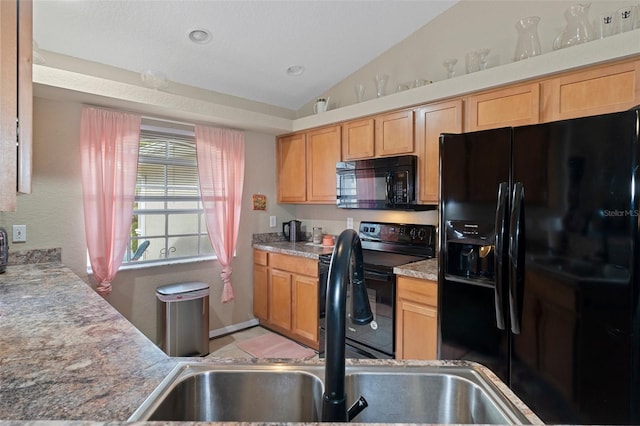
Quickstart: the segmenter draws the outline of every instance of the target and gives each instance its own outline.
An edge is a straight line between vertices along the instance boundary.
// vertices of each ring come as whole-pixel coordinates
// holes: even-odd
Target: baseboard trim
[[[218,329],[209,331],[209,338],[215,338],[224,335],[232,333],[258,325],[259,325],[258,319],[251,319],[251,320]]]

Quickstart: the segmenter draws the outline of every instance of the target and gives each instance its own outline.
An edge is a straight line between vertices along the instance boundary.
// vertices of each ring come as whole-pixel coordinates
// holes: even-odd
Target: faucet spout
[[[348,415],[345,386],[345,351],[346,299],[348,282],[352,282],[352,322],[362,325],[371,322],[373,318],[367,294],[364,278],[364,270],[362,248],[360,239],[354,230],[349,229],[342,232],[336,241],[329,270],[329,276],[327,284],[326,315],[325,366],[325,392],[323,396],[323,403],[322,422],[345,422],[349,420]],[[351,269],[352,258],[355,262]]]

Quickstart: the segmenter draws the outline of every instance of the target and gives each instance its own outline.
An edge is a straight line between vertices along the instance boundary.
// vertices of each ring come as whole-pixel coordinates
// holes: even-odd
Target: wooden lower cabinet
[[[261,325],[317,350],[319,346],[318,333],[318,261],[284,254],[254,250],[254,314],[260,321]]]
[[[292,311],[291,307],[292,299],[292,274],[288,272],[275,269],[269,268],[268,298],[269,312],[268,322],[273,325],[287,330],[291,330],[291,323]]]
[[[438,348],[437,305],[437,282],[402,276],[398,276],[397,280],[396,301],[396,359],[408,359],[431,360],[437,359]]]
[[[292,275],[292,331],[295,335],[315,343],[318,339],[318,278],[296,275]]]

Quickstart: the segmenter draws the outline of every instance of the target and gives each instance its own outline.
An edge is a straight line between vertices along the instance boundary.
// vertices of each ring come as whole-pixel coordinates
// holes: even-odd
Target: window
[[[138,263],[164,263],[169,260],[203,258],[210,258],[214,255],[208,236],[204,219],[204,212],[199,193],[195,140],[193,130],[167,128],[149,125],[144,119],[140,135],[139,155],[136,188],[136,195],[128,249],[125,254],[123,265]]]

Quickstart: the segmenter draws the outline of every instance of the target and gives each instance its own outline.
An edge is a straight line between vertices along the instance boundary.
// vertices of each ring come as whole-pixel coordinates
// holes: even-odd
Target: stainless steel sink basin
[[[244,422],[318,422],[320,418],[323,389],[322,381],[316,376],[302,370],[282,368],[256,368],[252,366],[236,367],[202,364],[183,365],[163,383],[145,403],[143,413],[139,413],[141,419],[152,421],[221,421]]]
[[[502,400],[498,394],[472,371],[444,371],[429,373],[402,370],[402,372],[361,372],[349,374],[347,378],[347,394],[350,399],[359,395],[365,396],[369,406],[352,420],[353,422],[404,423],[456,424],[519,424],[528,422],[526,417],[518,415],[517,409],[510,402]]]
[[[321,422],[324,364],[229,364],[199,363],[180,363],[172,372],[130,417],[128,421],[224,421],[247,422]],[[346,365],[346,388],[349,406],[362,394],[370,405],[352,420],[359,423],[381,422],[402,423],[531,424],[531,418],[526,416],[477,368],[458,366],[393,366],[377,364],[373,365]]]

